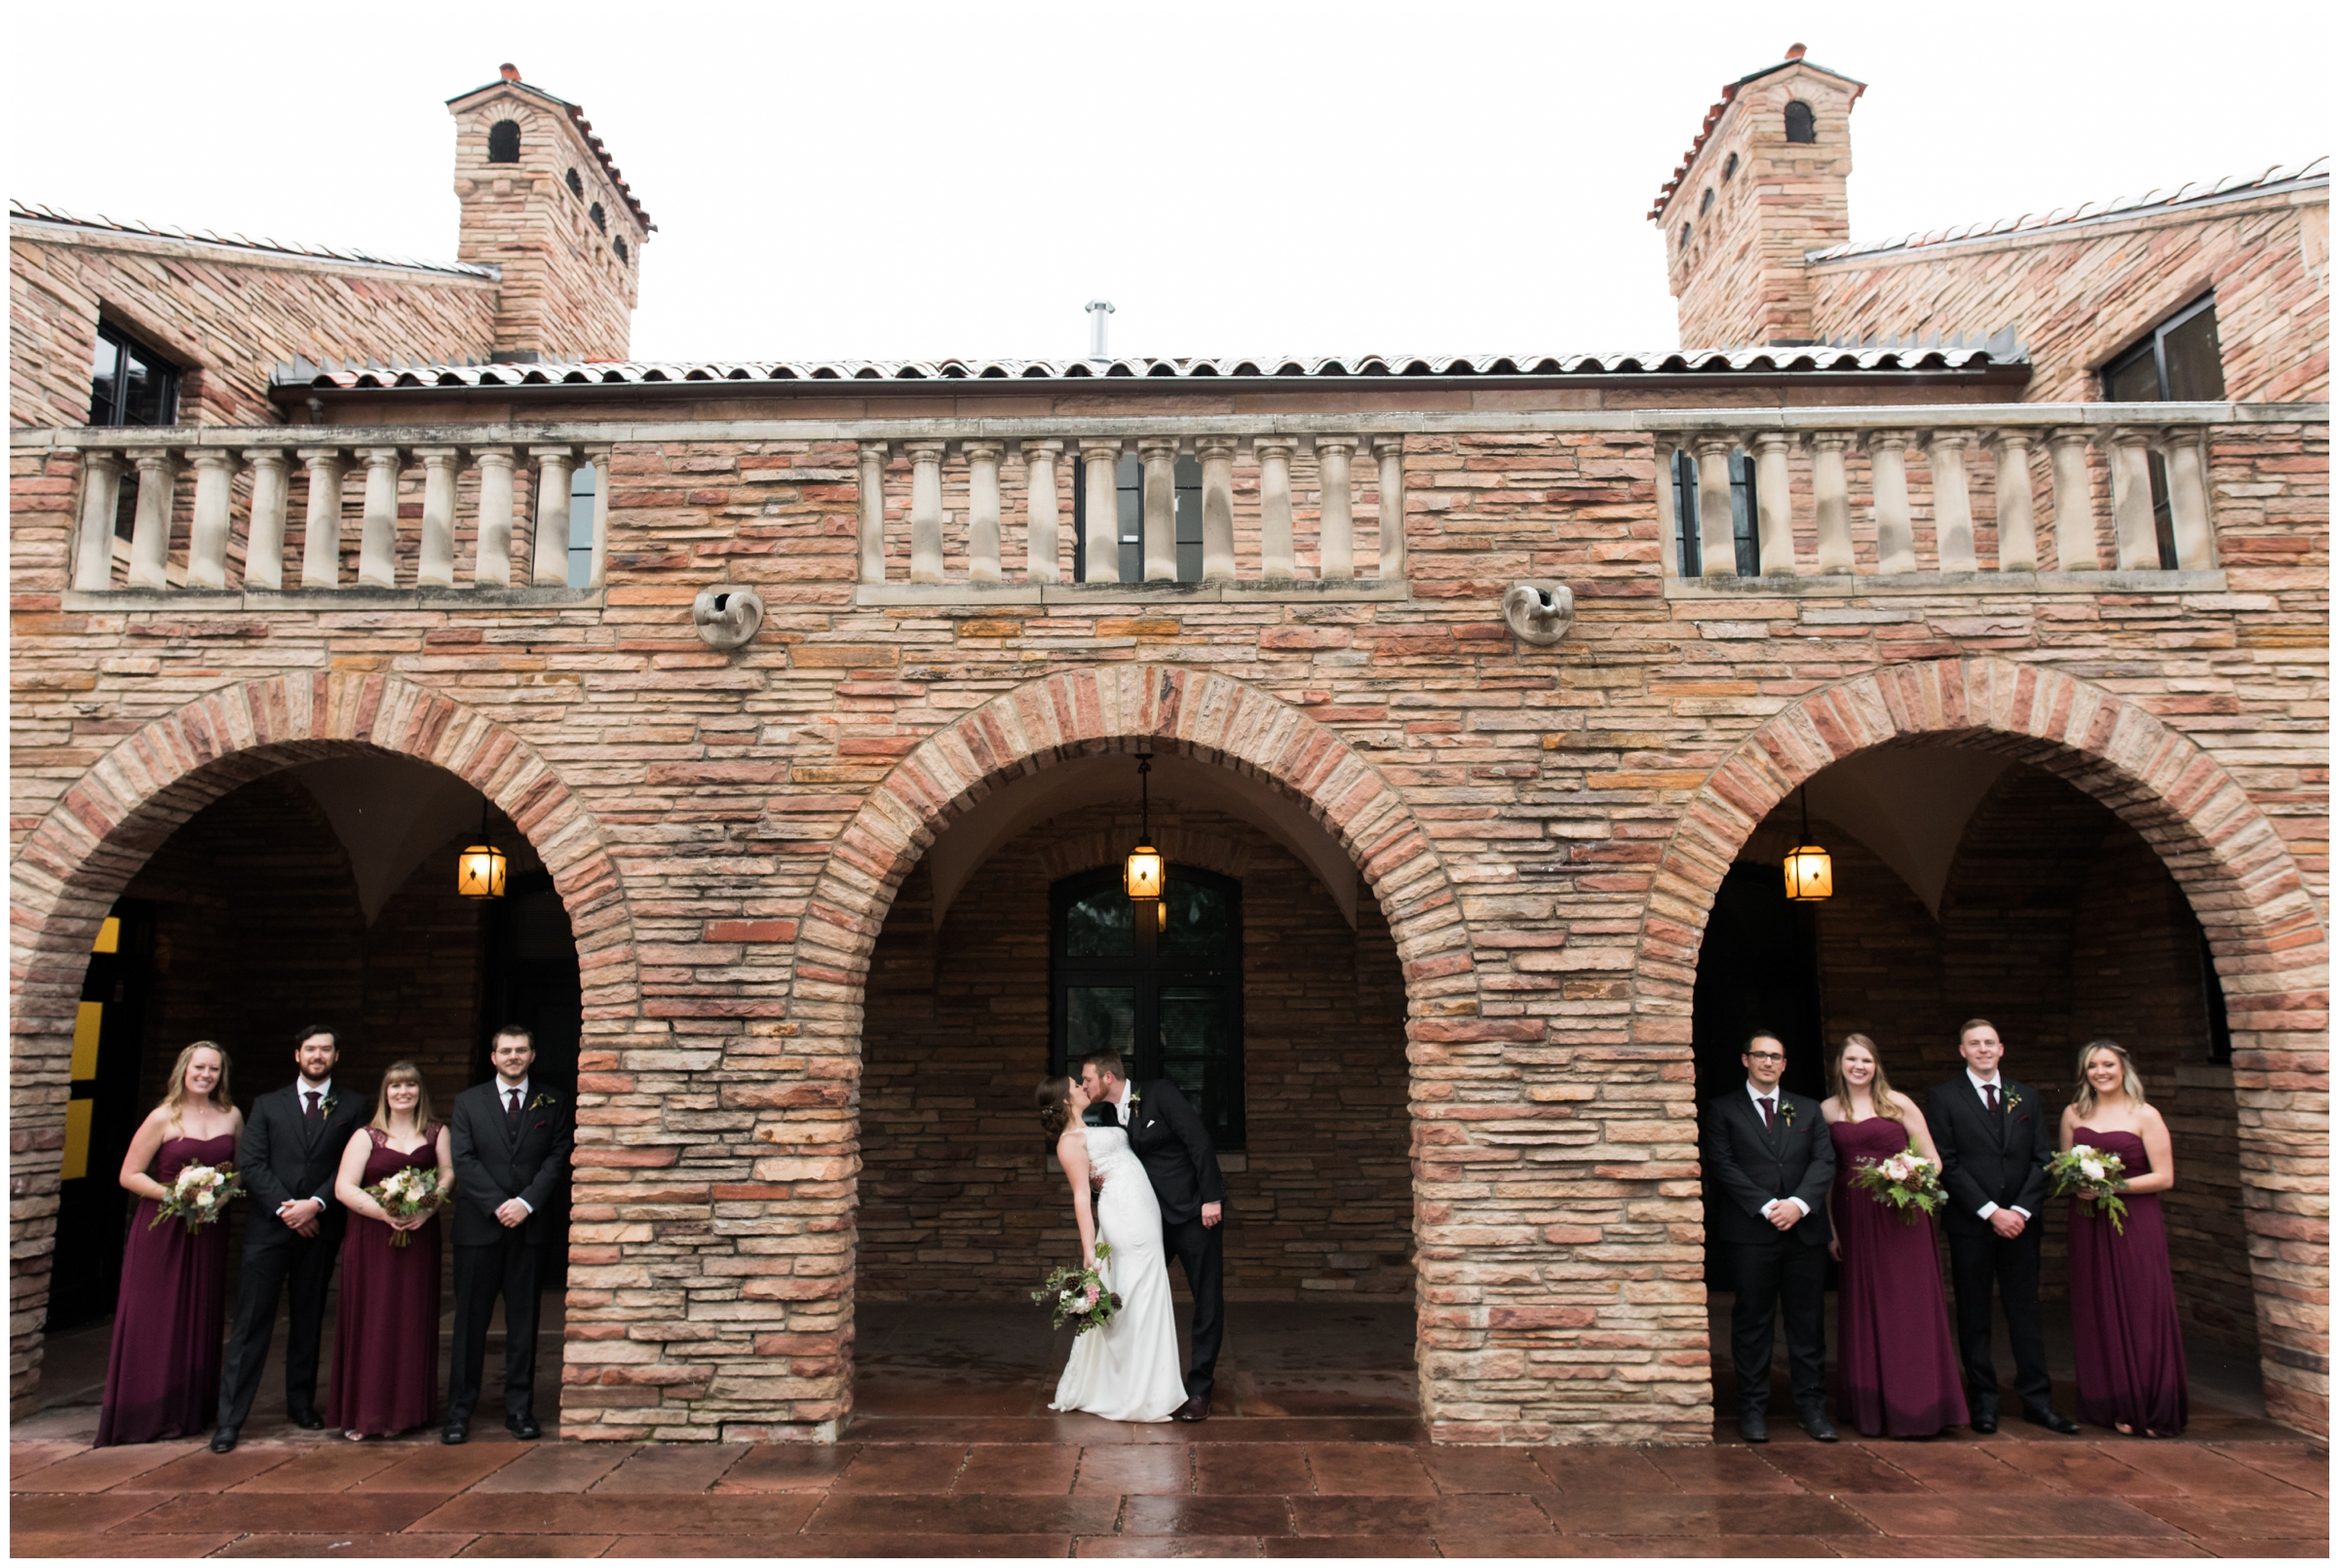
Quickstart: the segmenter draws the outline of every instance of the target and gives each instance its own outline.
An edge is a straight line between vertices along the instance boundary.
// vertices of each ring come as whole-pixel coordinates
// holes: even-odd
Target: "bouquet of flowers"
[[[1852,1176],[1853,1184],[1869,1193],[1874,1200],[1895,1209],[1905,1223],[1916,1224],[1920,1218],[1936,1212],[1944,1197],[1938,1165],[1911,1149],[1883,1160],[1862,1160],[1856,1165]]]
[[[2054,1185],[2057,1196],[2074,1195],[2099,1217],[2109,1218],[2118,1234],[2124,1234],[2124,1218],[2128,1206],[2119,1195],[2124,1177],[2124,1162],[2117,1156],[2086,1144],[2078,1144],[2051,1159],[2046,1168]]]
[[[150,1229],[169,1219],[180,1219],[190,1232],[221,1219],[228,1202],[244,1193],[235,1166],[212,1166],[191,1163],[181,1167],[160,1204]]]
[[[1030,1293],[1034,1303],[1053,1308],[1052,1327],[1060,1328],[1067,1320],[1074,1322],[1077,1335],[1106,1325],[1123,1305],[1121,1296],[1105,1287],[1097,1269],[1058,1267],[1051,1273],[1042,1287]],[[1094,1248],[1099,1263],[1111,1257],[1110,1243],[1099,1242]]]
[[[394,1218],[406,1218],[427,1212],[438,1205],[439,1177],[435,1168],[407,1166],[364,1190]],[[391,1237],[393,1246],[405,1247],[411,1240],[412,1231],[394,1230]]]

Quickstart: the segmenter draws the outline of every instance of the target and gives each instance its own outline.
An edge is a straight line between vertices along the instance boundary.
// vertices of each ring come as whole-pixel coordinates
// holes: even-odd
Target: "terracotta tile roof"
[[[1853,84],[1860,90],[1853,95],[1855,102],[1864,89],[1866,84],[1805,59],[1802,45],[1791,45],[1786,58],[1754,71],[1721,88],[1721,97],[1710,106],[1700,130],[1680,164],[1661,188],[1647,216],[1652,221],[1659,221],[1671,196],[1687,173],[1723,114],[1742,87],[1793,65],[1799,65]]]
[[[2152,210],[2166,210],[2231,200],[2282,187],[2328,186],[2327,155],[2302,165],[2274,166],[2256,174],[2229,176],[2220,180],[2188,184],[2172,190],[2160,188],[2138,195],[1949,228],[1913,233],[1887,240],[1856,241],[1806,253],[1806,261],[1821,261],[1939,245],[2110,218]]]
[[[565,113],[594,156],[610,182],[645,231],[656,231],[657,227],[634,195],[610,156],[602,140],[593,131],[580,106],[522,80],[507,77],[455,96],[446,100],[450,105],[497,88],[517,89],[556,107]]]
[[[77,214],[55,207],[10,200],[8,212],[12,221],[108,231],[134,236],[190,242],[328,260],[489,280],[500,279],[500,270],[491,265],[431,261],[386,255],[351,247],[336,248],[173,227]]]

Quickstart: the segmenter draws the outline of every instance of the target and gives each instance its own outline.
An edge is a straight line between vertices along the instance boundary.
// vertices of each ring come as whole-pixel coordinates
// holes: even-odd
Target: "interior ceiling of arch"
[[[349,858],[364,921],[370,927],[383,906],[431,854],[467,829],[476,831],[481,820],[482,795],[459,777],[434,766],[395,754],[336,757],[296,766],[285,772],[317,801]],[[445,868],[451,883],[454,867]]]
[[[1078,759],[1043,769],[999,787],[952,824],[938,839],[926,858],[934,887],[933,923],[939,930],[951,904],[985,861],[1023,831],[1067,810],[1098,804],[1136,805],[1139,793],[1135,757],[1118,753]],[[1153,757],[1150,790],[1156,810],[1181,808],[1216,811],[1252,823],[1292,854],[1320,879],[1352,929],[1357,925],[1361,881],[1356,866],[1340,844],[1305,808],[1282,794],[1229,769],[1172,752]]]
[[[1881,748],[1860,752],[1821,770],[1807,784],[1810,814],[1847,831],[1892,867],[1937,920],[1947,879],[1973,815],[2009,770],[2019,765],[2013,758],[1987,751],[1939,746]],[[1792,794],[1766,821],[1792,833],[1799,830],[1802,803]]]

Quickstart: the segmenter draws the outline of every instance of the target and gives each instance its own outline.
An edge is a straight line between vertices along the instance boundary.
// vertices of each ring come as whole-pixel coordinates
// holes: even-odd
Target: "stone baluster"
[[[360,587],[391,589],[396,584],[398,490],[403,453],[399,447],[364,447],[358,453],[366,466],[358,580]]]
[[[1793,539],[1788,457],[1794,438],[1781,432],[1761,432],[1748,437],[1746,443],[1754,453],[1758,535],[1759,568],[1762,575],[1794,575],[1797,571]]]
[[[1734,535],[1729,460],[1735,442],[1729,435],[1696,437],[1692,444],[1699,464],[1700,555],[1702,577],[1737,576],[1738,564]]]
[[[1260,468],[1260,496],[1262,577],[1268,583],[1288,583],[1294,580],[1293,523],[1289,462],[1296,442],[1288,436],[1258,437],[1255,449]]]
[[[903,443],[912,463],[910,513],[911,557],[909,580],[913,583],[939,584],[944,580],[943,528],[941,464],[948,442],[938,440],[922,440]]]
[[[1326,580],[1347,581],[1355,578],[1352,458],[1359,442],[1354,437],[1324,436],[1316,440],[1320,481],[1319,576]]]
[[[471,456],[479,473],[479,516],[475,551],[474,587],[499,589],[509,587],[511,579],[511,551],[515,517],[514,486],[515,449],[507,447],[476,448]]]
[[[865,441],[859,444],[859,541],[860,582],[882,583],[886,578],[884,474],[891,450],[888,441]]]
[[[1118,582],[1120,574],[1119,542],[1119,508],[1116,466],[1124,443],[1118,439],[1085,439],[1080,441],[1080,453],[1084,468],[1084,508],[1086,519],[1084,581],[1091,583]]]
[[[1816,541],[1816,566],[1821,575],[1851,575],[1855,570],[1850,496],[1845,462],[1846,453],[1855,444],[1855,438],[1846,432],[1817,432],[1810,437]]]
[[[2206,570],[2215,568],[2215,541],[2209,510],[2206,478],[2205,433],[2194,427],[2172,427],[2164,433],[2163,454],[2167,479],[2173,531],[2179,568],[2190,570]]]
[[[282,592],[283,585],[284,550],[289,499],[289,454],[282,448],[246,449],[241,455],[252,474],[249,516],[243,584],[248,591]]]
[[[459,450],[453,447],[417,447],[412,454],[425,468],[420,547],[416,576],[417,586],[452,587],[453,581],[453,532]]]
[[[167,572],[179,464],[175,454],[165,448],[140,449],[134,457],[138,478],[128,585],[133,588],[163,589],[170,586]]]
[[[1887,575],[1911,573],[1917,568],[1906,477],[1905,452],[1911,437],[1904,431],[1879,431],[1868,434],[1865,443],[1870,457],[1873,505],[1878,537],[1879,572]]]
[[[1382,581],[1402,581],[1406,574],[1405,484],[1402,436],[1374,438],[1372,447],[1378,460],[1379,550],[1379,576]]]
[[[1233,582],[1238,577],[1233,529],[1232,466],[1235,448],[1232,440],[1205,438],[1197,447],[1202,476],[1203,579],[1209,582]]]
[[[1029,581],[1052,584],[1058,581],[1059,527],[1060,512],[1057,490],[1056,463],[1064,443],[1057,440],[1033,440],[1020,443],[1026,470],[1026,577]]]
[[[309,474],[301,585],[303,589],[337,589],[343,511],[343,479],[347,470],[347,459],[339,448],[302,448],[298,450]]]
[[[236,466],[234,453],[223,449],[199,448],[191,454],[196,479],[186,576],[188,588],[222,589],[226,587],[226,555],[231,534],[231,506]]]
[[[1177,443],[1174,440],[1148,438],[1139,441],[1139,453],[1142,464],[1142,556],[1145,582],[1174,582],[1177,577],[1175,498],[1174,477]]]
[[[1005,446],[1002,442],[978,440],[963,443],[969,467],[969,580],[991,584],[1002,580],[1001,554],[1001,507],[999,483],[999,462]]]
[[[1978,570],[1965,451],[1972,439],[1970,431],[1952,428],[1930,431],[1925,442],[1932,477],[1937,570],[1946,573],[1972,573]]]
[[[1676,500],[1676,475],[1679,446],[1670,440],[1661,439],[1655,443],[1656,470],[1656,507],[1660,532],[1660,551],[1662,575],[1669,579],[1678,577],[1679,544],[1679,523]]]
[[[1994,457],[1999,571],[2034,572],[2038,569],[2031,474],[2029,466],[2030,433],[2019,430],[1998,430],[1987,439]]]
[[[2149,471],[2150,434],[2142,429],[2122,426],[2111,433],[2111,470],[2117,570],[2158,570],[2161,559],[2153,511]]]
[[[82,451],[83,484],[81,519],[72,578],[73,589],[84,592],[104,592],[112,587],[112,550],[125,454],[114,449],[89,448]]]
[[[2084,428],[2059,428],[2049,434],[2058,570],[2066,572],[2100,570],[2098,536],[2088,458],[2089,435]]]
[[[614,446],[599,446],[586,449],[586,458],[594,466],[595,477],[588,576],[586,586],[595,588],[604,584],[614,486],[613,470]]]
[[[529,453],[539,461],[531,585],[538,587],[560,587],[566,584],[569,542],[570,477],[576,449],[567,445],[532,446]]]

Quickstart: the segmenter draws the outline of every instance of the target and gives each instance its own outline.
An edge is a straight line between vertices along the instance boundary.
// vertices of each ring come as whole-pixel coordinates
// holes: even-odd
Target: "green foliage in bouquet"
[[[2111,1220],[2117,1233],[2124,1235],[2125,1201],[2119,1196],[2124,1182],[2124,1163],[2118,1156],[2086,1144],[2077,1144],[2050,1160],[2047,1170],[2058,1196],[2075,1196],[2097,1216]]]
[[[1052,1308],[1052,1327],[1060,1328],[1070,1321],[1079,1335],[1106,1325],[1123,1305],[1121,1297],[1106,1287],[1097,1269],[1058,1267],[1050,1274],[1042,1287],[1030,1293],[1034,1303]],[[1093,1250],[1100,1263],[1112,1256],[1109,1243],[1099,1242]]]

